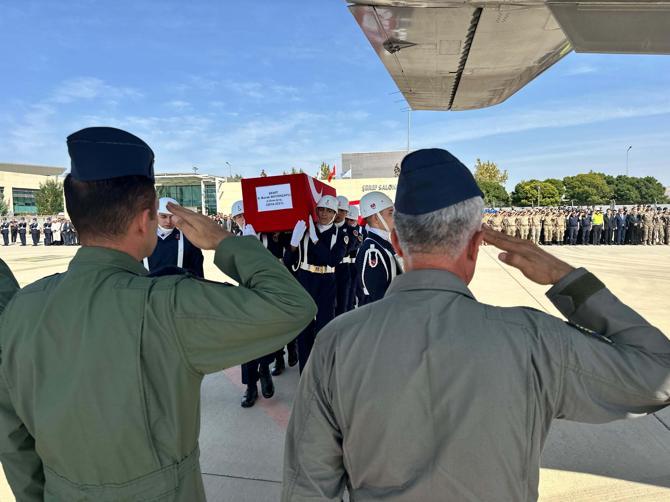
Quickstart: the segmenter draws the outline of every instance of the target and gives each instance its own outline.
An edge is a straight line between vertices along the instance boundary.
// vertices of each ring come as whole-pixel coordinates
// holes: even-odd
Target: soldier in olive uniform
[[[535,245],[539,245],[540,241],[542,226],[542,216],[540,212],[536,210],[533,213],[531,217],[531,239]]]
[[[546,211],[544,217],[543,221],[544,231],[544,245],[551,245],[554,238],[555,218],[552,211]]]
[[[8,267],[2,259],[0,259],[0,314],[2,313],[5,307],[9,302],[10,300],[18,290],[19,286],[14,276]],[[4,398],[0,393],[0,400],[1,402]]]
[[[563,246],[566,233],[566,216],[563,211],[559,210],[556,216],[556,236],[557,244]]]
[[[444,150],[419,150],[405,156],[397,186],[394,245],[404,257],[408,272],[396,278],[383,299],[335,319],[321,331],[300,382],[286,438],[282,501],[342,500],[345,487],[355,501],[531,501],[537,499],[542,449],[554,418],[598,424],[659,411],[670,404],[670,339],[621,302],[595,276],[584,269],[576,269],[530,243],[489,230],[480,231],[482,194],[468,168]],[[499,257],[536,283],[553,286],[546,295],[570,323],[530,308],[501,308],[479,303],[467,286],[473,277],[482,238],[504,251]]]
[[[516,224],[519,231],[519,237],[524,240],[526,240],[529,238],[530,230],[530,219],[528,215],[527,211],[521,211],[519,215],[516,220]]]
[[[17,501],[205,501],[199,462],[200,387],[205,374],[216,372],[279,349],[312,320],[317,310],[309,296],[282,265],[254,238],[234,238],[209,218],[178,206],[168,205],[178,227],[198,248],[216,250],[214,263],[224,273],[239,283],[238,287],[202,280],[186,274],[150,276],[140,262],[156,246],[157,212],[152,150],[142,140],[122,130],[101,127],[84,129],[67,138],[72,164],[64,183],[66,207],[80,234],[83,243],[65,272],[41,279],[18,292],[0,317],[1,374],[0,385],[0,460]]]

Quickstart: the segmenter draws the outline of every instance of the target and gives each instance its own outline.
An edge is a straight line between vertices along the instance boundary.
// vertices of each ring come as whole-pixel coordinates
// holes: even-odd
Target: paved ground
[[[631,421],[595,426],[556,421],[544,450],[540,492],[542,501],[670,501],[670,412],[666,411],[657,415]],[[245,410],[238,406],[242,388],[239,378],[239,367],[205,378],[202,390],[201,462],[209,501],[261,502],[278,500],[280,491],[283,439],[298,371],[294,368],[276,379],[277,395],[271,400],[260,400],[254,408]],[[595,273],[621,298],[666,333],[670,333],[670,247],[576,247],[552,247],[548,249],[573,264],[585,266]],[[497,261],[495,249],[484,246],[475,279],[470,287],[479,300],[498,305],[527,305],[557,314],[544,295],[547,288],[533,285],[520,274]],[[40,277],[65,270],[76,248],[0,248],[0,255],[12,268],[23,285]],[[205,256],[207,278],[219,280],[223,277],[211,264],[212,255]],[[0,474],[0,502],[13,500]]]

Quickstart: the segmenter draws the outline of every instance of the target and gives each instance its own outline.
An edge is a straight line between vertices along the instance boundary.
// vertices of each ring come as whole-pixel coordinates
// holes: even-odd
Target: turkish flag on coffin
[[[246,223],[251,224],[257,232],[267,232],[288,231],[292,230],[299,219],[307,222],[310,214],[316,219],[316,206],[322,195],[336,195],[336,190],[330,186],[305,174],[284,175],[254,178],[245,178],[241,180],[245,219]]]

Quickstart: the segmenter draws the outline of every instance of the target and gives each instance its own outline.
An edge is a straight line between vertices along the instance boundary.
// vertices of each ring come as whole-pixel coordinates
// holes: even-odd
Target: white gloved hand
[[[246,224],[243,229],[242,234],[244,236],[256,236],[257,238],[257,234],[254,228],[251,224]]]
[[[304,220],[299,220],[296,224],[293,231],[290,243],[290,245],[294,247],[298,247],[305,233],[307,225]]]
[[[310,215],[309,234],[310,238],[315,245],[318,241],[318,237],[316,233],[316,226],[312,217]]]

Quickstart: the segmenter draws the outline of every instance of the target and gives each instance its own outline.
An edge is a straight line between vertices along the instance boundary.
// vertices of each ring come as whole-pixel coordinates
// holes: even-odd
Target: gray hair
[[[473,235],[481,228],[484,203],[482,197],[476,196],[445,208],[421,215],[411,215],[403,214],[397,211],[394,214],[395,227],[402,249],[409,254],[418,253],[434,254],[443,253],[455,258],[460,255]]]

